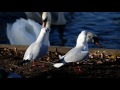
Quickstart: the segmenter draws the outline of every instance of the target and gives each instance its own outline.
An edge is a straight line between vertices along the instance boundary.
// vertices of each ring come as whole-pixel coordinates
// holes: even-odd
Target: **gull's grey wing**
[[[33,55],[33,59],[37,59],[42,57],[47,54],[48,49],[48,45],[44,44],[39,44],[41,45],[37,44],[36,45],[33,49],[32,53]]]
[[[87,51],[83,51],[81,47],[81,49],[77,48],[74,48],[71,50],[65,55],[64,60],[66,62],[76,62],[81,60],[85,60],[87,57],[89,52]]]
[[[27,49],[24,55],[23,61],[24,60],[31,60],[32,58],[32,48],[34,47],[34,43],[32,43]]]
[[[31,44],[26,51],[23,59],[25,60],[29,59],[28,60],[38,59],[39,57],[43,57],[46,53],[47,55],[48,47],[48,46],[44,44],[36,44],[36,42],[32,44]]]

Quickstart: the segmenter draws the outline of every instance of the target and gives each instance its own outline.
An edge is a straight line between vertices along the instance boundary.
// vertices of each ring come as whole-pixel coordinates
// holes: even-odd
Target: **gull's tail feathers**
[[[53,65],[55,68],[59,68],[65,64],[63,63],[56,63]]]
[[[17,65],[22,66],[23,66],[23,65],[28,63],[29,62],[31,61],[29,60],[24,60],[22,61]]]
[[[59,55],[59,59],[61,60],[65,57],[64,56]]]

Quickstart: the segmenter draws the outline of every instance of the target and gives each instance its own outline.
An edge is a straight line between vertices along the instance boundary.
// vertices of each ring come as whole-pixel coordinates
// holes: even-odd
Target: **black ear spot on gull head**
[[[49,32],[51,30],[47,28],[46,31],[47,32]]]
[[[94,43],[99,42],[99,38],[97,37],[92,37],[94,41]]]

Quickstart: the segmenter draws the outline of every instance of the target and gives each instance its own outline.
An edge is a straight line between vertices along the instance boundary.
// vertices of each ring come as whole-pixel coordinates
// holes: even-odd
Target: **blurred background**
[[[67,23],[64,28],[54,27],[52,27],[50,35],[50,42],[51,46],[64,46],[68,47],[68,46],[72,47],[76,45],[76,40],[78,36],[78,35],[82,30],[86,30],[91,31],[98,35],[98,36],[100,39],[101,44],[107,49],[120,49],[120,12],[65,12],[65,18]],[[16,19],[22,18],[26,18],[26,16],[24,12],[0,12],[0,44],[10,44],[10,43],[7,37],[6,33],[6,29],[7,23],[13,23],[17,20]],[[89,48],[99,48],[95,45],[90,43]]]

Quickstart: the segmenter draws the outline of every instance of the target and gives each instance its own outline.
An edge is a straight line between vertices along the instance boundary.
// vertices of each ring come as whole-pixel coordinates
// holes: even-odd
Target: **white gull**
[[[70,51],[63,56],[60,56],[59,54],[60,63],[54,63],[53,66],[57,68],[61,67],[62,66],[67,63],[73,62],[77,62],[82,60],[86,60],[89,54],[88,45],[88,43],[93,42],[95,42],[93,43],[101,46],[100,42],[99,44],[99,40],[97,36],[98,35],[93,34],[95,33],[89,32],[88,32],[84,30],[84,31],[81,32],[78,36],[76,46],[70,50]]]
[[[46,17],[44,14],[42,18],[43,20],[42,19],[43,23],[42,24],[43,28],[41,30],[39,35],[36,41],[31,44],[27,49],[24,55],[23,60],[20,64],[20,65],[24,65],[23,64],[28,62],[33,61],[33,67],[34,65],[34,60],[37,60],[46,55],[48,51],[49,43],[48,44],[49,40],[49,37],[50,29],[45,27],[49,27],[46,25],[50,25],[51,22],[48,22],[47,18],[48,19],[49,19],[46,14]],[[50,14],[49,16],[51,17]]]

